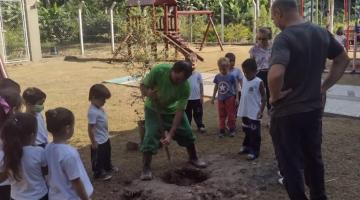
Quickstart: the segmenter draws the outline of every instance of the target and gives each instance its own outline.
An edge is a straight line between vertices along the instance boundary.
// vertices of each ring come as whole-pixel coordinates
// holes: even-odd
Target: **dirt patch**
[[[210,164],[207,169],[197,169],[183,162],[179,162],[175,163],[177,167],[170,169],[166,169],[161,173],[155,173],[154,180],[145,182],[139,180],[135,180],[124,188],[119,195],[124,199],[135,200],[163,199],[182,200],[221,200],[257,199],[269,188],[277,187],[282,188],[276,182],[276,164],[271,160],[248,162],[241,156],[217,155],[205,156],[205,160]]]
[[[162,180],[167,183],[182,186],[190,186],[195,184],[200,183],[208,179],[209,178],[209,174],[204,171],[197,169],[185,167],[183,168],[168,171],[162,176]]]

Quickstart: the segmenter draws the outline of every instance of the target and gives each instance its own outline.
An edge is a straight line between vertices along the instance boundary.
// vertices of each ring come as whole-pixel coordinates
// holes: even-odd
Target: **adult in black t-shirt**
[[[270,131],[274,145],[275,151],[279,164],[280,170],[284,178],[285,187],[291,199],[302,200],[307,199],[304,189],[303,170],[305,176],[305,180],[310,189],[310,198],[322,200],[327,198],[325,193],[324,178],[324,169],[321,152],[322,132],[322,115],[326,91],[340,79],[344,72],[349,62],[349,58],[340,45],[327,30],[305,21],[299,14],[295,0],[277,0],[273,3],[272,10],[272,18],[276,26],[283,30],[275,39],[273,45],[272,54],[270,60],[270,69],[268,77],[270,93],[270,102],[273,106],[273,110],[271,118],[271,127]],[[327,78],[321,83],[321,77],[325,64],[327,58],[332,59],[333,63]]]

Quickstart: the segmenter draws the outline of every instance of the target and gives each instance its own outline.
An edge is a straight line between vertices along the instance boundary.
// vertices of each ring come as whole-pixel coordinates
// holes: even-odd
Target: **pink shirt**
[[[270,68],[269,63],[270,58],[271,54],[271,50],[272,46],[271,45],[266,49],[261,48],[258,44],[255,44],[250,50],[249,52],[251,57],[254,58],[257,64],[259,72],[261,70],[267,70]]]

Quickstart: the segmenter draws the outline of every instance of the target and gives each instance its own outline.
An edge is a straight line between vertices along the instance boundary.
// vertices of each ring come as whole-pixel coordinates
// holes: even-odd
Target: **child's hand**
[[[257,119],[262,119],[263,115],[263,114],[260,110],[257,115]]]
[[[212,98],[211,100],[211,104],[214,104],[215,100],[215,98]]]
[[[239,106],[239,100],[237,98],[235,102],[237,107],[238,104]]]
[[[98,148],[98,144],[95,142],[91,144],[91,148],[95,150],[96,149]]]

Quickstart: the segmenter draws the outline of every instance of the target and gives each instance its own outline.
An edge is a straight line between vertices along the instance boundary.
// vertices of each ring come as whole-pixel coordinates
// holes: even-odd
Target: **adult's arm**
[[[349,63],[350,60],[345,51],[342,52],[342,53],[334,58],[328,74],[322,84],[321,91],[322,94],[325,94],[327,90],[333,86],[342,76]]]
[[[268,82],[270,93],[270,102],[271,104],[279,100],[284,97],[293,90],[290,89],[285,91],[282,91],[282,90],[284,83],[284,76],[286,68],[284,65],[280,64],[275,64],[273,65],[272,65],[270,70],[268,74]]]
[[[273,46],[269,65],[271,66],[268,75],[268,82],[270,93],[270,103],[272,104],[277,101],[284,97],[290,92],[291,92],[291,89],[284,91],[282,91],[284,83],[284,79],[286,68],[290,61],[290,47],[288,46],[288,42],[286,37],[284,35],[280,34],[275,38]]]

